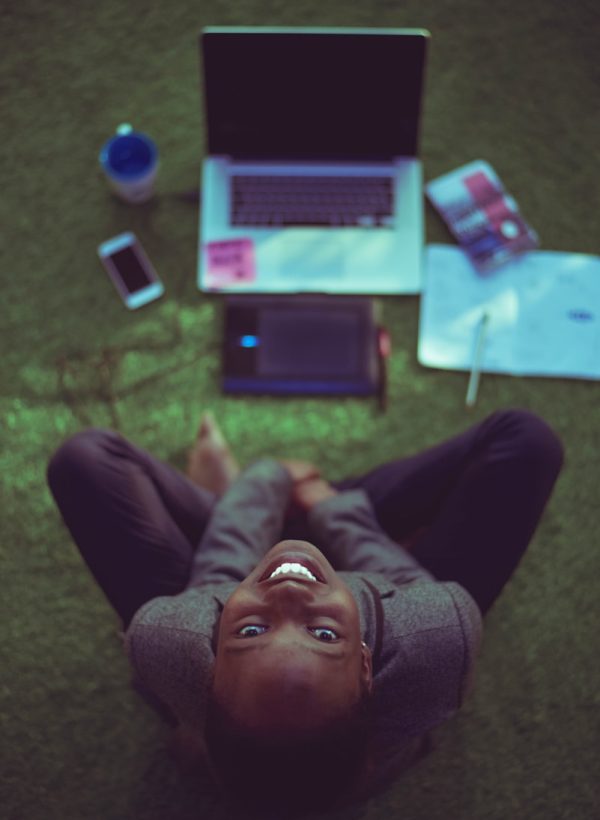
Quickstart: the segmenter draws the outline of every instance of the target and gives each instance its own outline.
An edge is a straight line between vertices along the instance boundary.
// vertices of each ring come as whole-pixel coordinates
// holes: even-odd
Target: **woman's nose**
[[[285,606],[303,605],[313,599],[313,593],[308,584],[302,581],[290,579],[278,583],[272,586],[268,591],[265,597],[269,602]]]

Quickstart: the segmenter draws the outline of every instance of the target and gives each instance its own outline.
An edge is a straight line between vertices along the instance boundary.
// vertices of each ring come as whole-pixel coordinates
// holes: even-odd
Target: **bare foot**
[[[194,483],[213,492],[219,496],[225,492],[240,472],[240,468],[211,412],[207,411],[203,414],[196,441],[189,454],[187,474]]]

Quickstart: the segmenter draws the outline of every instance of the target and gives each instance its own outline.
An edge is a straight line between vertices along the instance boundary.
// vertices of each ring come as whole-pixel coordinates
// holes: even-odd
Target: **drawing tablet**
[[[224,316],[222,386],[224,393],[335,395],[371,395],[378,392],[379,374],[377,330],[372,299],[350,297],[249,297],[231,297],[225,301]]]

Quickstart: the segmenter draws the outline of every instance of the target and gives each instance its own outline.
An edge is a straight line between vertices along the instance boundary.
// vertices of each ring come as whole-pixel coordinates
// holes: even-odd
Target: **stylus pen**
[[[478,325],[473,357],[465,401],[466,408],[472,408],[476,402],[479,384],[483,349],[489,323],[489,313],[484,311]]]
[[[378,406],[380,412],[385,413],[387,409],[387,366],[385,360],[381,359],[380,381],[379,385]]]
[[[378,327],[378,334],[379,372],[379,379],[378,404],[380,412],[384,413],[387,409],[387,391],[388,393],[387,360],[391,353],[391,336],[385,327]]]

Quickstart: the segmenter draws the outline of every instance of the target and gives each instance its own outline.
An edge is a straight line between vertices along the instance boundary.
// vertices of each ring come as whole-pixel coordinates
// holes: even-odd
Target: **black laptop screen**
[[[417,156],[427,36],[427,32],[401,33],[357,33],[256,31],[226,31],[207,30],[201,35],[208,151],[211,155],[229,155],[236,158],[308,160],[388,160],[395,156]]]

